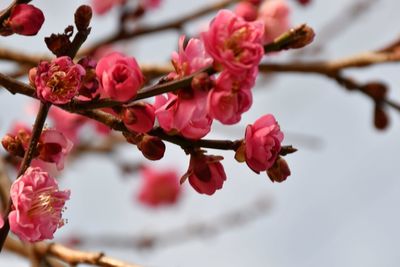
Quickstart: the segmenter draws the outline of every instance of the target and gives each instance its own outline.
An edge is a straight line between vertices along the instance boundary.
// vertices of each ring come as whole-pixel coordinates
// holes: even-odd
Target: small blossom
[[[21,240],[29,242],[35,242],[47,239],[52,239],[55,232],[58,228],[64,225],[64,221],[62,218],[62,213],[64,208],[65,202],[70,198],[70,191],[60,191],[56,180],[45,172],[38,168],[31,168],[31,167],[11,185],[10,194],[13,206],[12,210],[9,215],[10,227],[11,231],[18,236]]]
[[[144,9],[154,9],[159,7],[161,3],[161,0],[141,0],[141,4]]]
[[[99,80],[105,95],[115,100],[124,102],[134,98],[144,81],[144,77],[136,61],[133,57],[125,57],[122,53],[114,52],[100,59],[96,68],[96,74]]]
[[[56,104],[64,104],[70,102],[72,98],[78,94],[82,82],[82,78],[85,74],[84,68],[78,64],[74,64],[70,57],[64,56],[55,59],[51,62],[43,61],[37,66],[36,74],[32,71],[32,77],[29,78],[35,81],[34,82],[36,87],[36,92],[39,98],[44,101]]]
[[[64,162],[65,158],[69,153],[73,147],[73,143],[65,137],[63,133],[53,129],[45,129],[42,133],[39,142],[39,159],[46,162],[55,163],[58,170],[62,170],[64,167]]]
[[[258,20],[263,21],[265,28],[263,40],[264,43],[269,43],[286,31],[290,29],[290,22],[289,18],[290,12],[290,8],[285,0],[266,0],[260,7],[259,11]]]
[[[160,126],[163,130],[171,134],[180,134],[185,137],[191,139],[199,139],[205,136],[211,129],[212,119],[208,116],[206,102],[207,104],[207,92],[199,91],[189,91],[187,96],[183,90],[178,96],[169,92],[167,99],[162,95],[156,96],[155,104],[154,105],[156,109],[156,116]]]
[[[247,74],[241,75],[242,76],[233,75],[226,71],[223,71],[218,78],[216,82],[215,88],[210,91],[208,98],[208,111],[210,116],[224,124],[235,124],[241,120],[241,114],[249,110],[252,104],[252,94],[250,89],[254,86],[255,79],[257,74],[257,68]]]
[[[223,158],[219,156],[214,156],[204,155],[203,152],[198,152],[191,155],[190,162],[188,170],[181,180],[181,184],[187,177],[191,185],[198,193],[203,194],[211,195],[215,193],[215,191],[221,189],[225,180],[226,180],[226,175],[223,166],[220,162]]]
[[[141,172],[142,180],[143,180],[138,197],[140,202],[146,205],[155,207],[161,205],[169,205],[174,204],[178,200],[181,193],[181,188],[179,182],[179,177],[175,171],[171,170],[160,171],[149,167],[145,167]]]
[[[179,39],[179,48],[178,52],[173,52],[172,57],[172,63],[175,69],[175,72],[169,74],[169,77],[173,79],[177,78],[181,78],[185,76],[189,75],[199,70],[212,64],[213,60],[206,52],[202,41],[195,38],[191,38],[188,42],[185,48],[184,47],[185,36],[183,34]]]
[[[9,18],[4,23],[5,31],[3,35],[7,35],[15,33],[22,35],[32,36],[37,34],[41,28],[43,24],[45,19],[42,11],[34,6],[27,4],[17,4],[12,10]]]
[[[253,4],[247,1],[240,1],[236,6],[234,12],[235,10],[235,14],[243,18],[244,20],[249,21],[253,21],[257,19],[258,12],[257,11],[257,7]]]
[[[211,55],[216,62],[233,73],[240,75],[244,71],[252,69],[257,66],[264,54],[263,46],[261,44],[263,33],[264,31],[262,22],[258,21],[252,22],[248,22],[228,10],[220,10],[216,17],[211,23],[208,31],[202,33],[202,39],[204,43],[206,51]]]
[[[247,165],[254,171],[257,173],[264,171],[272,167],[279,154],[284,136],[280,129],[280,128],[273,115],[265,115],[260,118],[252,125],[247,125],[245,136],[245,157]]]
[[[140,102],[126,108],[122,112],[122,119],[126,127],[130,130],[137,133],[146,133],[152,129],[155,121],[155,109],[150,103]]]
[[[110,10],[115,6],[124,4],[126,0],[92,0],[92,6],[95,12],[96,13],[100,15],[104,14]]]

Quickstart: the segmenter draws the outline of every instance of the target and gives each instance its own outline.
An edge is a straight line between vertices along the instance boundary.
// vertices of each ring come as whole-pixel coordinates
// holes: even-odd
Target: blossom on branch
[[[134,57],[127,57],[120,53],[114,52],[100,59],[96,67],[96,74],[100,82],[102,92],[103,96],[109,97],[115,100],[124,102],[134,98],[144,82],[144,77]]]
[[[40,62],[37,68],[31,70],[29,74],[30,81],[35,85],[37,96],[43,101],[58,104],[64,104],[70,102],[72,98],[78,95],[82,80],[85,74],[85,70],[80,64],[74,64],[71,58],[66,56],[62,56],[55,59],[50,62],[44,61]]]
[[[262,44],[262,38],[264,31],[263,23],[259,21],[249,22],[246,21],[229,10],[221,10],[211,23],[208,31],[201,34],[204,43],[206,51],[212,56],[215,61],[217,69],[220,65],[234,74],[241,74],[245,71],[250,70],[257,66],[264,54],[264,50]]]
[[[96,13],[100,15],[104,14],[114,7],[116,5],[121,5],[125,3],[127,1],[125,0],[92,0],[92,4],[91,5]]]
[[[150,131],[153,127],[155,120],[155,108],[151,104],[144,102],[140,102],[133,105],[123,109],[121,117],[126,127],[130,130],[137,133],[145,133]]]
[[[3,25],[0,25],[0,35],[5,35],[3,36],[9,35],[15,33],[22,35],[32,36],[37,34],[41,28],[44,22],[45,18],[41,10],[32,5],[26,4],[19,4],[14,6],[12,10],[9,18],[5,21]]]
[[[10,228],[12,232],[18,236],[21,240],[29,242],[35,242],[47,239],[52,239],[55,232],[58,228],[63,226],[65,222],[62,218],[62,213],[64,209],[65,202],[70,198],[70,191],[60,191],[56,180],[47,173],[38,168],[30,168],[29,169],[12,184],[10,192],[13,207],[9,215]]]

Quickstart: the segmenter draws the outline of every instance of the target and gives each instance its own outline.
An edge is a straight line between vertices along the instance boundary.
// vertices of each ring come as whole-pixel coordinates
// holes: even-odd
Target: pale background
[[[56,234],[57,240],[78,232],[92,235],[107,234],[125,236],[167,232],[195,222],[209,222],[217,224],[219,215],[247,206],[261,197],[271,199],[271,209],[263,215],[234,229],[226,229],[218,234],[160,247],[154,250],[141,251],[128,247],[111,249],[103,245],[90,244],[84,249],[105,251],[110,255],[148,267],[252,266],[257,267],[313,267],[400,266],[400,220],[398,204],[400,200],[400,164],[396,161],[400,143],[400,127],[399,114],[390,111],[392,123],[386,132],[377,132],[372,125],[372,106],[369,99],[357,93],[348,93],[331,81],[315,75],[282,74],[278,76],[261,78],[254,92],[254,104],[252,110],[244,115],[241,124],[224,129],[215,123],[215,138],[242,138],[246,125],[266,113],[274,113],[286,135],[285,144],[292,144],[299,148],[299,152],[287,158],[293,174],[284,184],[272,184],[265,175],[256,176],[244,164],[240,165],[233,160],[233,153],[226,153],[224,162],[228,178],[223,189],[211,197],[200,195],[186,184],[183,200],[176,207],[150,211],[132,200],[140,180],[120,178],[118,169],[109,158],[88,156],[67,167],[61,182],[61,188],[71,188],[72,194],[65,217],[69,219],[68,224]],[[400,0],[360,1],[373,3],[371,8],[350,25],[341,25],[340,34],[330,39],[322,53],[317,56],[303,56],[304,60],[340,57],[383,46],[398,37],[400,21],[398,13]],[[46,21],[42,30],[37,38],[17,37],[0,39],[0,46],[14,47],[29,52],[46,52],[41,38],[53,32],[59,32],[72,21],[73,10],[83,1],[42,0],[33,2],[45,12]],[[306,22],[314,28],[321,39],[327,35],[319,32],[327,22],[331,21],[356,0],[314,0],[310,7],[301,9],[293,1],[293,25]],[[165,62],[176,46],[178,36],[169,31],[161,35],[135,41],[129,52],[141,62]],[[362,81],[381,79],[389,83],[392,89],[391,97],[400,101],[400,68],[394,64],[350,72]],[[0,98],[1,113],[0,124],[1,136],[6,132],[12,120],[16,118],[33,122],[24,112],[27,99],[20,96],[12,96],[4,92]],[[148,15],[147,20],[158,22],[175,17],[213,1],[191,0],[164,0],[163,8]],[[188,160],[179,149],[169,146],[165,159],[154,164],[161,167],[174,166],[182,173],[186,170]],[[112,18],[116,11],[108,16],[94,20],[90,42],[112,31],[115,24]],[[0,266],[28,266],[27,262],[4,252],[0,258]],[[121,150],[120,158],[133,161],[140,158],[135,148],[130,146]],[[266,60],[285,60],[294,55],[290,54],[272,57]],[[0,0],[0,8],[11,1]],[[192,26],[188,32],[200,26]]]

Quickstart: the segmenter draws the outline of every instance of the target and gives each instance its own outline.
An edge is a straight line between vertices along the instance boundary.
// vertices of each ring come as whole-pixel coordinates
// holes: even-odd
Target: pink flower
[[[73,142],[78,142],[78,131],[84,124],[87,120],[87,118],[77,114],[67,112],[55,106],[50,109],[49,113],[49,117],[51,118],[53,122],[54,128],[61,132],[69,139]]]
[[[244,71],[252,69],[257,66],[264,54],[264,50],[261,44],[263,33],[264,31],[262,22],[257,21],[253,22],[248,22],[228,10],[220,10],[216,17],[211,23],[208,31],[202,33],[202,39],[204,43],[206,51],[213,57],[216,62],[234,74],[240,74]]]
[[[210,91],[208,98],[208,109],[209,115],[224,124],[235,124],[241,120],[241,114],[249,110],[252,104],[252,94],[250,89],[254,86],[255,79],[257,74],[257,67],[255,69],[241,76],[233,75],[226,71],[223,71],[217,79],[215,88]]]
[[[39,159],[46,162],[55,163],[58,170],[62,170],[64,167],[64,162],[65,158],[69,153],[73,147],[73,143],[63,135],[63,133],[53,129],[45,129],[42,133],[40,138],[39,145]]]
[[[31,79],[34,79],[34,84],[35,82],[37,96],[42,100],[56,104],[64,104],[70,102],[72,98],[78,94],[85,71],[83,67],[78,64],[74,64],[70,57],[64,56],[55,59],[50,63],[46,61],[40,62],[36,71],[36,75],[32,73]]]
[[[96,74],[104,91],[105,95],[115,100],[124,102],[134,98],[144,81],[143,75],[136,61],[133,57],[125,57],[122,53],[114,52],[102,58],[98,63],[96,69]]]
[[[290,9],[288,5],[285,0],[268,0],[264,1],[259,10],[258,20],[263,21],[265,26],[263,41],[265,43],[269,43],[286,31],[290,29],[290,20],[289,22]]]
[[[258,14],[257,11],[257,7],[253,4],[247,1],[242,1],[238,3],[235,8],[235,13],[242,18],[247,21],[252,21],[256,20]]]
[[[150,104],[145,102],[140,102],[128,107],[123,110],[122,115],[122,119],[126,127],[130,130],[137,133],[146,133],[152,129],[155,121],[155,111],[154,107]]]
[[[174,79],[183,77],[191,74],[199,70],[212,64],[213,60],[206,52],[203,44],[201,40],[195,38],[191,38],[188,42],[185,48],[184,47],[185,36],[183,34],[179,39],[179,49],[178,53],[173,51],[172,58],[172,63],[174,67],[176,72],[170,73],[169,77]]]
[[[0,229],[4,226],[4,222],[3,217],[0,213]]]
[[[172,170],[160,171],[149,167],[145,167],[141,172],[142,180],[143,180],[138,197],[140,202],[146,205],[155,207],[161,205],[170,205],[176,203],[176,202],[181,194],[181,188],[179,182],[179,178],[176,172]]]
[[[126,2],[124,1],[126,0],[92,0],[92,6],[95,12],[96,13],[100,15],[104,14],[105,13],[111,9],[116,5],[121,5]]]
[[[10,195],[12,200],[13,208],[9,215],[10,227],[11,231],[18,236],[21,240],[29,242],[35,242],[47,239],[52,239],[55,232],[58,228],[64,225],[64,221],[62,217],[65,201],[69,199],[70,195],[70,191],[60,191],[56,180],[40,169],[31,167],[11,185]]]
[[[188,176],[189,182],[191,185],[198,193],[203,194],[211,195],[215,193],[215,191],[221,189],[225,180],[226,180],[226,175],[223,166],[220,162],[223,158],[219,156],[213,156],[205,155],[201,152],[197,153],[193,154],[192,153],[188,170],[181,180],[182,183]]]
[[[272,167],[276,160],[281,149],[281,143],[283,140],[284,136],[280,129],[280,128],[273,115],[265,115],[260,118],[252,125],[247,125],[245,136],[245,159],[247,164],[254,172],[259,173],[260,171],[264,171]]]
[[[2,35],[8,35],[14,33],[31,36],[32,35],[36,35],[41,28],[43,24],[45,19],[42,11],[34,6],[27,4],[17,4],[12,10],[9,19],[4,22],[5,34]]]
[[[191,139],[199,139],[205,136],[211,129],[212,120],[208,115],[206,105],[208,92],[199,91],[189,92],[187,96],[182,90],[179,96],[169,93],[167,99],[162,95],[156,96],[155,105],[156,111],[155,113],[160,126],[165,132],[172,134],[180,134],[185,137]]]

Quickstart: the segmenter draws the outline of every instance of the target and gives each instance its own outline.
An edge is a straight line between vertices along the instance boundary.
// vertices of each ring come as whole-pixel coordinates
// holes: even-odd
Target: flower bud
[[[276,182],[280,183],[286,180],[287,178],[291,173],[289,167],[287,163],[282,157],[278,157],[274,164],[271,168],[267,170],[267,174],[271,180],[272,182]]]
[[[382,105],[375,105],[374,114],[374,124],[377,130],[383,130],[387,128],[389,124],[389,119],[386,112],[385,111],[381,106]]]
[[[32,5],[26,4],[18,4],[12,9],[11,14],[9,18],[5,23],[6,27],[9,27],[15,33],[23,35],[36,35],[40,29],[45,19],[43,14],[41,10]]]
[[[142,102],[126,108],[122,112],[122,119],[126,127],[130,130],[134,132],[141,133],[146,133],[152,129],[155,121],[155,110],[153,106],[148,103]]]
[[[144,135],[142,139],[137,145],[138,148],[147,159],[152,160],[159,160],[164,157],[165,150],[166,148],[164,143],[160,138],[152,136],[146,135]]]
[[[310,44],[314,39],[315,35],[314,30],[310,27],[306,25],[303,25],[295,29],[293,29],[294,33],[293,32],[294,36],[291,42],[287,44],[284,48],[285,49],[298,49],[306,46]]]
[[[80,31],[86,31],[89,26],[92,16],[92,10],[90,6],[86,5],[82,5],[76,10],[75,15],[75,24],[79,32]]]
[[[2,144],[6,151],[10,153],[11,155],[19,157],[23,157],[24,155],[24,149],[19,139],[8,134],[4,136],[2,140]]]

